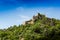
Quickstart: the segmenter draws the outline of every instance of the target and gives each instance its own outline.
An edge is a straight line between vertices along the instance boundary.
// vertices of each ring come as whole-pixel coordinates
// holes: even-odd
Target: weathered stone
[[[33,16],[33,18],[31,20],[27,21],[24,23],[23,24],[23,25],[30,24],[34,24],[35,21],[39,19],[42,20],[43,18],[44,16],[45,18],[45,15],[41,15],[39,12],[36,16]]]

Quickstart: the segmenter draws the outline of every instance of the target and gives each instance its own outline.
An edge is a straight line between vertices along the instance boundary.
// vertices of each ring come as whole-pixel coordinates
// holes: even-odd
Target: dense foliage
[[[0,30],[0,40],[60,40],[60,20],[59,20],[52,18],[44,17],[41,19],[39,19],[34,22],[34,24],[30,24],[15,26],[17,25],[12,26],[7,29]]]

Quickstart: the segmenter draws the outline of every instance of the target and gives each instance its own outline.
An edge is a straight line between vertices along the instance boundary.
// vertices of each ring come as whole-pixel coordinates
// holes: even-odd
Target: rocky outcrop
[[[34,15],[32,19],[28,21],[26,21],[22,24],[24,25],[29,24],[33,24],[38,20],[45,20],[43,22],[43,24],[48,24],[50,26],[54,26],[55,24],[53,20],[53,19],[46,17],[44,17],[46,16],[39,13],[36,15]],[[44,18],[45,18],[46,19],[44,19]]]
[[[33,24],[34,23],[32,19],[28,21],[26,21],[22,24],[24,25],[29,24]]]
[[[35,21],[39,19],[42,20],[44,16],[45,18],[45,15],[43,15],[39,13],[35,16],[33,16],[33,18],[31,20],[27,21],[24,22],[23,25],[30,24],[34,24]]]

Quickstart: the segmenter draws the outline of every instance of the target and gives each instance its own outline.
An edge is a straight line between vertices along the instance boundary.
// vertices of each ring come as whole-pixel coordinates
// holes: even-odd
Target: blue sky
[[[39,12],[42,14],[46,15],[48,17],[53,18],[60,19],[60,0],[0,0],[0,29],[8,28],[9,26],[22,24],[24,21],[31,19],[33,15],[35,15]]]

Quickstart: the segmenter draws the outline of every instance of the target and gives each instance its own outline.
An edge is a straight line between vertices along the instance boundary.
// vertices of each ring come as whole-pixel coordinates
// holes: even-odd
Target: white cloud
[[[24,8],[23,7],[20,7],[16,8],[16,11],[19,12],[23,12],[24,10]]]
[[[21,20],[20,18],[20,20],[25,21],[30,20],[30,17],[25,15],[20,15]]]
[[[19,17],[16,22],[18,23],[22,23],[21,24],[26,21],[30,20],[30,17],[25,15],[21,15],[17,16]]]
[[[29,17],[24,15],[20,15],[20,18],[27,19],[31,18]]]

